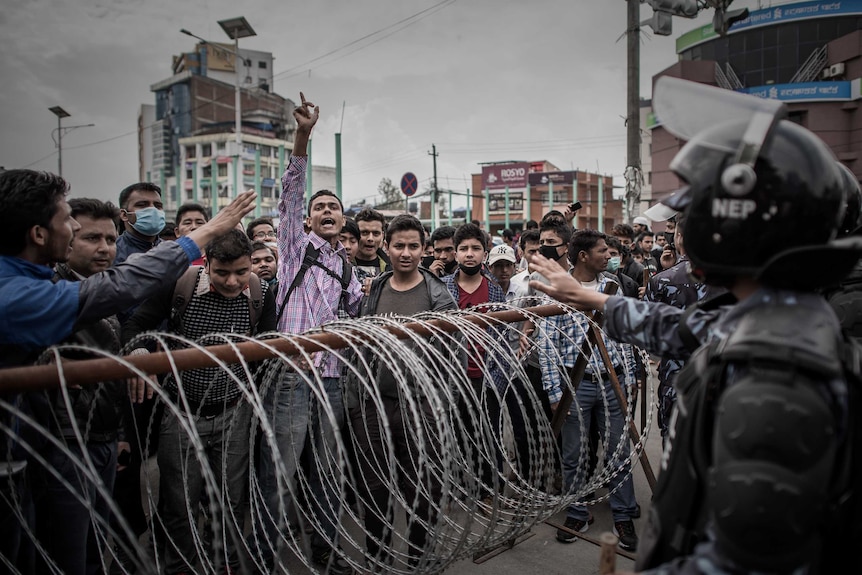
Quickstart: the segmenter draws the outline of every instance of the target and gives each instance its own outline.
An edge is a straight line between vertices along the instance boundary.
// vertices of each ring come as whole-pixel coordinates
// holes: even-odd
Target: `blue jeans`
[[[589,436],[591,413],[595,413],[601,437],[605,444],[605,460],[608,467],[624,466],[610,481],[609,487],[613,492],[609,500],[614,522],[629,520],[636,511],[636,502],[629,461],[625,460],[630,455],[630,447],[627,430],[625,426],[625,415],[622,411],[610,381],[606,379],[600,383],[590,379],[584,379],[579,385],[575,395],[576,401],[572,403],[571,412],[567,417],[561,432],[562,440],[562,468],[565,493],[571,493],[580,488],[586,478],[588,457],[584,457],[583,461],[579,461],[582,440],[579,424],[579,419],[583,421],[585,439]],[[586,521],[590,515],[585,505],[576,503],[569,506],[567,516],[571,518]],[[613,461],[608,460],[619,445],[622,436],[625,444]],[[607,405],[609,420],[605,416],[605,405]]]
[[[267,417],[274,433],[274,444],[265,440],[261,443],[259,478],[263,508],[251,511],[255,524],[249,546],[268,567],[273,565],[275,556],[284,545],[281,539],[298,540],[297,534],[291,534],[287,516],[296,494],[295,474],[300,468],[300,459],[307,447],[306,459],[308,467],[307,482],[301,481],[310,508],[299,511],[299,516],[306,517],[317,527],[311,539],[312,551],[325,551],[335,546],[338,519],[340,514],[340,498],[334,487],[343,470],[333,468],[337,429],[332,427],[326,411],[303,378],[295,371],[285,371],[266,392],[264,402]],[[337,427],[342,424],[344,416],[340,378],[322,378],[325,394]]]
[[[217,557],[215,549],[206,553],[207,559],[222,567],[227,564],[235,568],[239,563],[237,548],[240,540],[244,515],[244,500],[249,464],[250,428],[250,406],[241,401],[238,405],[227,409],[223,413],[210,417],[182,413],[178,416],[166,408],[161,425],[158,459],[160,475],[160,507],[166,535],[168,539],[165,545],[165,572],[172,573],[195,570],[198,556],[198,539],[192,531],[192,525],[196,525],[205,484],[201,463],[187,433],[179,426],[179,416],[190,423],[196,429],[204,450],[207,464],[214,477],[218,491],[209,495],[209,499],[221,515],[206,519],[224,535],[222,555]],[[206,535],[201,535],[205,544],[211,544]]]
[[[65,485],[48,470],[44,470],[44,482],[34,494],[37,535],[47,554],[63,573],[83,575],[101,573],[100,547],[104,550],[110,516],[107,500],[97,491],[97,484],[87,478],[74,461],[85,463],[81,447],[70,442],[68,448],[72,456],[52,444],[48,444],[45,456],[48,466],[57,471],[86,503],[82,503]],[[117,463],[117,442],[88,442],[86,448],[93,465],[90,471],[96,473],[104,493],[110,497],[113,489]],[[49,570],[39,557],[40,570]]]

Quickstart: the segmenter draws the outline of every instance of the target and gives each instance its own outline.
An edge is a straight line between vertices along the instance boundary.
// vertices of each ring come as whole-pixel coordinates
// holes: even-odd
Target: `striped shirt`
[[[300,269],[309,242],[320,251],[319,261],[340,278],[342,271],[344,247],[339,242],[334,250],[331,243],[312,232],[306,234],[304,230],[305,189],[307,157],[291,156],[289,164],[282,178],[282,192],[278,205],[280,220],[278,229],[279,269],[278,277],[282,286],[289,286]],[[280,332],[288,334],[299,334],[337,319],[342,288],[340,282],[318,266],[310,266],[301,284],[294,290],[280,319],[278,327]],[[337,357],[327,351],[315,354],[314,365],[321,369],[321,377],[340,377],[341,369]],[[348,288],[347,313],[352,316],[356,315],[362,295],[361,284],[354,275]],[[278,310],[282,309],[287,289],[280,289],[278,295]]]

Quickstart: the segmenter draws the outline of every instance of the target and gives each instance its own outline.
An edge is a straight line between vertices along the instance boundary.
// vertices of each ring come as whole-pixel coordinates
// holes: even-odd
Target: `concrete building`
[[[766,98],[783,100],[789,108],[789,119],[816,133],[859,178],[862,174],[862,112],[859,105],[862,98],[862,0],[798,2],[752,11],[748,18],[733,25],[725,38],[717,36],[710,25],[698,28],[676,39],[679,61],[656,76],[666,75],[713,85]],[[684,143],[661,128],[661,119],[648,114],[645,127],[651,131],[651,170],[646,179],[652,187],[652,199],[657,201],[677,190],[681,183],[667,167]]]
[[[181,203],[196,200],[211,207],[214,213],[234,197],[238,190],[254,188],[260,193],[256,215],[269,215],[280,190],[278,179],[291,150],[295,124],[292,113],[296,106],[292,101],[272,92],[272,54],[240,48],[241,62],[241,145],[237,147],[235,132],[235,97],[236,79],[235,58],[215,44],[198,44],[195,51],[174,57],[171,77],[151,85],[151,90],[155,95],[155,104],[142,106],[138,117],[139,173],[142,179],[161,185],[167,214],[170,219]]]
[[[543,215],[553,209],[563,211],[567,205],[579,200],[582,205],[573,223],[577,229],[609,230],[617,223],[623,222],[623,202],[613,198],[613,177],[578,170],[570,171],[561,171],[551,163],[544,161],[530,162],[503,162],[484,165],[481,173],[472,175],[472,199],[470,213],[466,220],[476,219],[482,222],[483,227],[493,233],[506,228],[520,231],[528,220],[540,221]]]
[[[173,57],[173,71],[174,75],[180,74],[187,70],[193,74],[203,76],[229,84],[234,85],[237,77],[233,44],[207,43],[198,43],[194,52],[185,53]],[[249,89],[258,88],[268,92],[273,92],[273,63],[274,59],[271,53],[239,48],[241,59],[239,74],[241,88]]]

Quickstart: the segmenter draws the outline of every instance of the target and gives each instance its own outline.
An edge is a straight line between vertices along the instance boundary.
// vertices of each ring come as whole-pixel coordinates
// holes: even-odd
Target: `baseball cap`
[[[648,214],[650,219],[659,222],[668,220],[683,211],[675,209],[667,204],[667,202],[659,202],[647,209],[645,213]]]
[[[648,227],[649,227],[650,223],[648,219],[646,217],[642,216],[638,216],[633,219],[633,224],[642,225]]]
[[[497,245],[490,252],[488,261],[488,265],[492,266],[497,262],[502,260],[514,263],[516,260],[514,250],[510,247],[506,245]]]

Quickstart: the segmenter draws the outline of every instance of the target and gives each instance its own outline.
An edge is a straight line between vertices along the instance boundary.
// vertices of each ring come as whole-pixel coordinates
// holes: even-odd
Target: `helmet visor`
[[[728,90],[666,76],[662,76],[656,81],[653,97],[653,106],[658,119],[666,130],[678,138],[688,141],[700,133],[699,144],[719,151],[735,154],[735,162],[753,166],[773,126],[786,115],[787,109],[781,102],[738,93]],[[728,132],[723,132],[721,140],[709,141],[708,135],[704,138],[704,131],[712,127],[732,121],[739,133],[733,138],[728,138]],[[727,149],[729,139],[739,141],[738,148]]]

